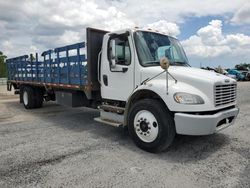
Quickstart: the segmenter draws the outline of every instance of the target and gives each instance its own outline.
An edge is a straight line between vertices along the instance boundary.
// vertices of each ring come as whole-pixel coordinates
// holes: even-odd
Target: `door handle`
[[[127,67],[123,67],[122,70],[123,74],[124,73],[128,71],[128,68]]]
[[[103,81],[105,86],[108,86],[108,76],[107,75],[103,75]]]

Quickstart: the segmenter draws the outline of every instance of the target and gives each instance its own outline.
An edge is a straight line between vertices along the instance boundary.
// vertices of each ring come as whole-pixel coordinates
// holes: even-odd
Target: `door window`
[[[129,65],[131,62],[131,53],[128,38],[126,37],[117,37],[112,39],[115,40],[115,46],[116,50],[115,59],[117,64],[122,65]],[[109,54],[109,58],[107,59],[111,60],[111,50],[110,50]],[[109,49],[111,49],[111,44],[110,42],[109,45]]]

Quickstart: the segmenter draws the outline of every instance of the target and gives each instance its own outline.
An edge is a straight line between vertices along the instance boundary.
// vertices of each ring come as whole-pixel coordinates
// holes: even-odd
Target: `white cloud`
[[[87,0],[71,1],[73,0],[55,1],[51,0],[48,5],[46,1],[42,1],[40,4],[34,3],[34,6],[31,2],[29,6],[28,6],[31,11],[28,11],[30,15],[35,15],[39,16],[39,20],[40,24],[53,25],[57,25],[65,27],[70,27],[75,29],[81,27],[92,26],[109,29],[109,30],[120,29],[134,25],[133,21],[127,18],[126,14],[114,7],[101,6],[103,3],[98,3],[93,0]],[[38,7],[43,7],[45,6],[49,6],[46,14],[40,15],[42,13],[33,11]]]
[[[240,7],[238,11],[236,11],[236,12],[231,20],[232,23],[237,25],[246,24],[250,24],[250,4],[249,2],[244,4],[243,4],[241,8]]]
[[[241,56],[250,58],[250,36],[242,34],[223,34],[222,29],[222,20],[212,20],[208,25],[202,28],[197,31],[196,35],[191,36],[186,40],[182,41],[182,43],[189,57],[204,58],[215,58],[221,56],[226,55],[233,58]]]
[[[59,1],[53,0],[41,0],[37,1],[31,0],[12,0],[8,1],[4,0],[0,0],[0,50],[9,56],[28,54],[32,51],[37,50],[40,52],[47,49],[84,40],[85,36],[85,28],[89,26],[107,30],[117,30],[136,26],[156,29],[162,32],[175,36],[180,34],[180,25],[190,18],[206,16],[220,16],[234,24],[243,24],[250,23],[249,18],[249,0],[240,0],[230,3],[226,0],[209,0],[205,1],[191,0],[188,1],[184,0],[173,1],[169,0],[103,0],[66,0]],[[196,34],[183,41],[188,53],[192,57],[202,58],[204,57],[211,58],[222,57],[226,55],[234,56],[236,60],[242,57],[249,58],[249,36],[242,34],[224,34],[222,31],[222,22],[219,20],[211,21],[209,25],[198,30]],[[185,33],[184,29],[181,33]]]
[[[250,47],[250,36],[249,36],[242,34],[228,34],[230,35],[226,35],[226,43],[232,47],[232,48],[235,47],[239,46],[244,47]]]
[[[2,42],[1,49],[0,51],[4,52],[4,54],[9,54],[14,50],[14,46],[13,45],[10,41],[6,40]]]
[[[223,39],[222,32],[221,26],[222,28],[222,21],[220,20],[212,20],[209,24],[208,26],[202,28],[197,31],[198,36],[200,36],[200,40],[201,38],[203,44],[208,45],[214,45],[216,42],[216,44],[220,43]]]
[[[148,23],[146,27],[145,28],[145,29],[150,28],[154,29],[167,34],[171,36],[176,36],[180,34],[180,29],[178,25],[174,23],[169,22],[165,20],[160,20],[160,21],[149,24]]]
[[[135,27],[135,23],[131,20],[127,18],[126,14],[122,12],[117,10],[115,7],[109,7],[107,10],[105,17],[104,25],[104,29],[107,30],[113,31],[116,30],[127,28]]]
[[[61,44],[69,44],[79,42],[81,37],[80,38],[80,33],[72,31],[70,31],[66,30],[63,34],[64,35],[62,35],[56,40],[60,41]]]
[[[250,0],[238,0],[231,3],[227,0],[208,0],[204,1],[196,0],[180,0],[176,1],[170,0],[126,0],[113,0],[111,1],[106,1],[110,4],[121,10],[129,16],[129,18],[135,20],[136,24],[139,26],[147,24],[147,22],[151,23],[160,20],[168,20],[169,22],[180,23],[184,22],[187,18],[195,16],[199,17],[204,16],[216,16],[220,15],[224,16],[225,14],[232,13],[236,12],[243,4]]]

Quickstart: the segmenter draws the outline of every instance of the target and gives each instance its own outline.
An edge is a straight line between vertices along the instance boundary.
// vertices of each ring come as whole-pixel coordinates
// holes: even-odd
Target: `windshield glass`
[[[138,31],[136,32],[135,33],[135,42],[139,59],[141,64],[144,66],[155,66],[160,65],[159,62],[162,57],[166,57],[169,59],[170,65],[173,65],[188,66],[188,61],[184,51],[181,45],[177,39],[164,35],[156,33],[149,32],[143,31]]]

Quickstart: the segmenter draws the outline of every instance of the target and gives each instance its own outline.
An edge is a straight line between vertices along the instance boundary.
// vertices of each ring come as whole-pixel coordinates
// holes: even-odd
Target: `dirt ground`
[[[153,154],[145,152],[136,147],[128,136],[127,132],[122,129],[109,126],[93,121],[93,118],[98,116],[98,111],[84,108],[71,108],[63,107],[53,103],[46,103],[42,109],[25,110],[18,100],[17,96],[6,94],[5,87],[0,86],[0,187],[120,187],[204,187],[250,187],[250,83],[243,82],[238,84],[238,104],[240,108],[240,113],[235,125],[215,135],[194,137],[195,136],[177,136],[173,144],[168,151],[158,154]]]

